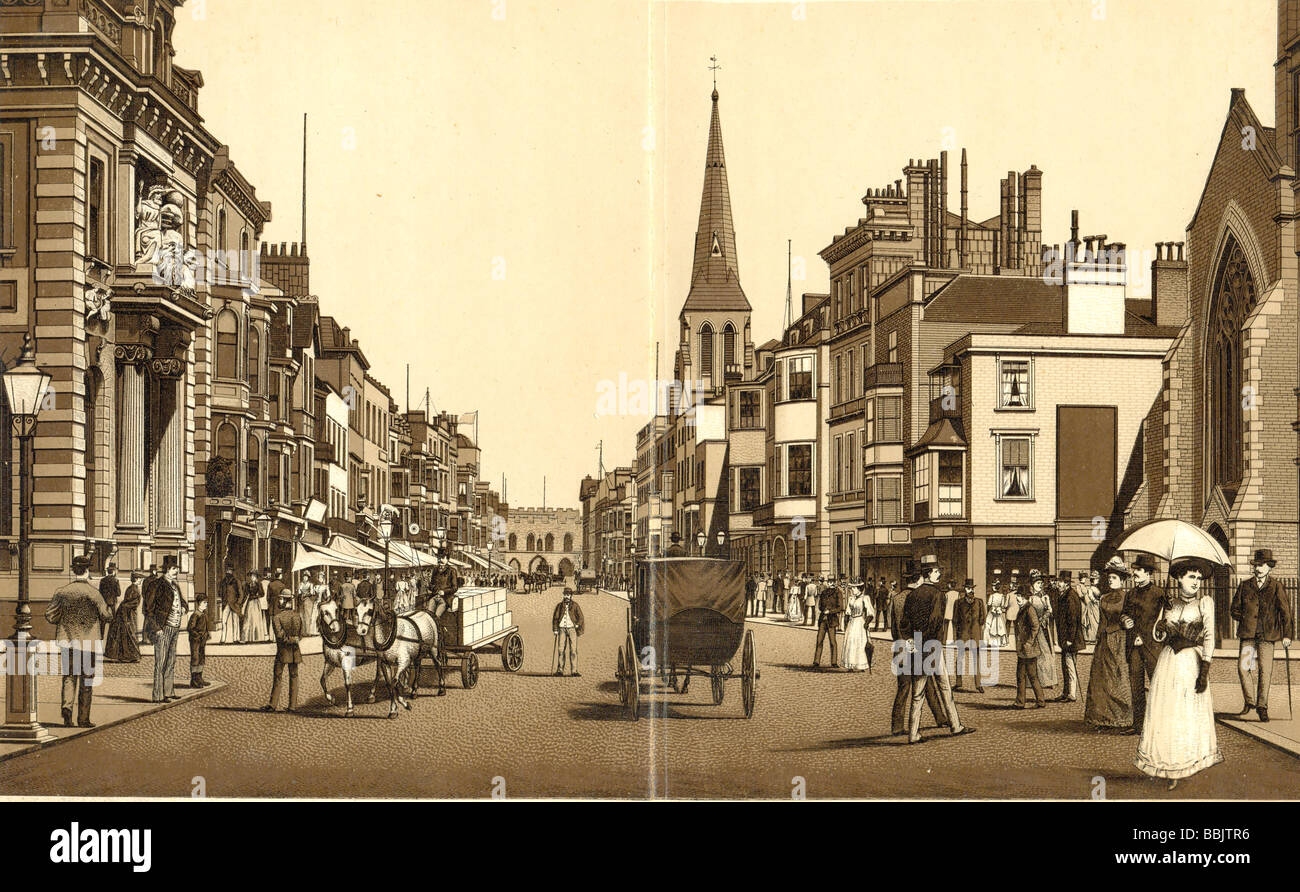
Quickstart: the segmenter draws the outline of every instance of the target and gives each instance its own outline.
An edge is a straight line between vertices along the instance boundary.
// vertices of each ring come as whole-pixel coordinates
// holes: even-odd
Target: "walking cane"
[[[559,633],[553,633],[553,657],[551,667],[551,675],[558,671],[558,657]]]
[[[1291,667],[1289,655],[1289,645],[1284,647],[1284,651],[1286,659],[1287,686],[1288,698],[1289,718],[1294,719],[1293,708],[1293,697],[1291,685]]]

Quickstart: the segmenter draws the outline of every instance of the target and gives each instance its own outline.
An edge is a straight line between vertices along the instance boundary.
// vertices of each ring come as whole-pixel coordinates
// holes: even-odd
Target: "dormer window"
[[[722,256],[722,251],[717,233],[715,231],[712,236],[711,256],[716,257]]]

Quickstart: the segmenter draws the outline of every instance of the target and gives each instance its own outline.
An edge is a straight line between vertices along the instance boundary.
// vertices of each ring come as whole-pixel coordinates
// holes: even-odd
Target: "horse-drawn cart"
[[[444,671],[458,663],[463,688],[469,689],[477,684],[479,673],[479,652],[499,654],[505,671],[518,672],[523,663],[523,642],[517,626],[512,623],[512,613],[508,610],[505,590],[489,588],[463,588],[454,595],[450,607],[439,621],[439,630],[443,637],[443,650],[446,660]]]
[[[620,698],[628,719],[639,720],[642,679],[664,680],[675,693],[687,693],[692,674],[708,676],[714,705],[723,703],[727,680],[740,679],[743,716],[750,718],[755,707],[757,670],[752,631],[745,628],[744,563],[714,558],[663,558],[638,562],[627,616],[628,632],[625,645],[619,648],[616,669]]]

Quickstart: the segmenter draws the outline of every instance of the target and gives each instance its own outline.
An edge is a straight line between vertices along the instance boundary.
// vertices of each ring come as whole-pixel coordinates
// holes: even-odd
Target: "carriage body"
[[[639,561],[636,566],[627,615],[628,637],[620,651],[617,671],[621,698],[630,718],[638,718],[641,679],[666,680],[673,691],[685,693],[692,675],[705,675],[711,679],[714,704],[723,702],[725,680],[740,677],[746,718],[752,714],[756,671],[752,632],[745,627],[745,563],[710,557],[672,557]],[[739,668],[732,665],[739,654]]]

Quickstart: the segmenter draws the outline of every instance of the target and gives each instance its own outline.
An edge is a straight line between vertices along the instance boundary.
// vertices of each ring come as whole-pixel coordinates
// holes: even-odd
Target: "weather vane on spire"
[[[717,64],[717,57],[715,55],[710,57],[711,64],[709,67],[713,74],[713,85],[715,92],[717,87],[716,72],[721,66]]]

